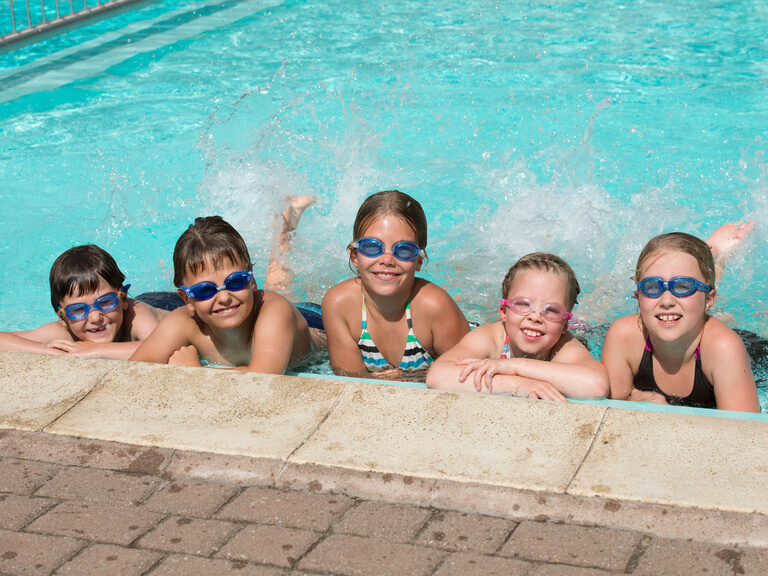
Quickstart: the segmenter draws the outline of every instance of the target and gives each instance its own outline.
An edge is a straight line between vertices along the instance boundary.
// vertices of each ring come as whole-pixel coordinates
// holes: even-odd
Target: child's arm
[[[357,337],[353,336],[352,332],[343,312],[349,306],[344,283],[333,287],[326,294],[321,303],[321,311],[328,344],[329,360],[333,372],[338,375],[365,378],[375,377],[377,373],[369,373],[363,361],[360,350],[357,344]]]
[[[67,352],[56,347],[50,347],[49,343],[59,340],[64,340],[68,339],[72,342],[70,334],[61,322],[51,322],[29,331],[7,332],[0,332],[0,350],[26,352],[56,355],[63,355]]]
[[[559,395],[577,398],[605,398],[609,391],[608,375],[604,366],[593,357],[583,344],[566,331],[558,344],[559,349],[553,358],[549,361],[526,358],[473,360],[469,359],[458,363],[464,367],[459,379],[474,378],[476,389],[480,384],[491,390],[501,383],[507,391],[510,385],[514,385],[513,394],[521,396],[560,399]],[[559,394],[552,397],[549,390],[544,390],[546,396],[540,396],[538,382],[545,382],[554,387]],[[528,381],[510,381],[508,377],[518,377]],[[536,386],[532,385],[531,381],[535,382]]]
[[[746,347],[740,337],[732,330],[717,319],[709,318],[707,324],[701,346],[701,357],[711,371],[711,381],[713,385],[718,409],[748,412],[760,412],[760,408],[754,379]]]
[[[129,359],[133,353],[137,350],[141,342],[137,341],[121,342],[100,342],[76,341],[61,339],[47,343],[53,349],[57,349],[70,356],[94,358],[117,359]]]
[[[251,347],[251,358],[248,366],[237,367],[237,370],[258,372],[272,374],[283,374],[288,367],[291,359],[296,341],[297,331],[297,324],[295,307],[283,297],[275,292],[263,290],[263,301],[253,328]]]
[[[173,311],[165,317],[147,339],[142,342],[131,356],[129,360],[167,364],[174,352],[183,347],[192,344],[191,340],[192,334],[196,327],[195,322],[187,308],[183,307]]]
[[[636,346],[643,346],[641,332],[639,340],[638,314],[634,314],[617,319],[609,328],[604,341],[601,360],[607,371],[610,384],[610,399],[629,400],[633,392],[633,372],[630,362],[630,355]],[[639,398],[632,398],[632,400],[639,400]]]

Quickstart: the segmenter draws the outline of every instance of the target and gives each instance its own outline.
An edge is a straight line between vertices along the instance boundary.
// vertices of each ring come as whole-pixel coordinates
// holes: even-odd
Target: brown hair
[[[69,295],[77,296],[86,293],[96,291],[102,279],[111,287],[118,290],[122,287],[125,279],[124,275],[111,255],[97,246],[90,244],[71,248],[60,255],[54,262],[50,271],[49,278],[52,305],[55,311],[59,307],[63,298]]]
[[[568,263],[561,258],[552,254],[540,252],[534,252],[526,255],[522,257],[510,268],[505,277],[502,284],[502,297],[506,299],[516,277],[520,272],[530,270],[540,270],[555,273],[561,276],[566,282],[567,309],[570,311],[577,302],[577,298],[580,292],[580,288],[574,272]]]
[[[174,283],[177,287],[183,283],[183,276],[188,272],[195,274],[203,270],[206,265],[219,266],[225,258],[236,265],[240,265],[249,270],[252,266],[248,249],[243,239],[237,231],[220,216],[210,216],[208,217],[198,217],[179,238],[176,243],[173,256],[174,272]]]
[[[704,281],[710,288],[715,289],[716,275],[714,258],[708,245],[697,237],[683,232],[674,232],[659,235],[651,239],[642,250],[638,258],[634,276],[636,283],[642,278],[642,272],[653,255],[660,256],[672,252],[681,252],[692,256],[696,261],[702,274]]]
[[[427,221],[420,203],[410,196],[397,190],[389,190],[375,193],[365,199],[358,211],[353,228],[353,241],[357,241],[363,237],[364,230],[374,221],[389,215],[393,215],[402,219],[412,228],[416,236],[416,243],[420,248],[425,249],[427,245]]]

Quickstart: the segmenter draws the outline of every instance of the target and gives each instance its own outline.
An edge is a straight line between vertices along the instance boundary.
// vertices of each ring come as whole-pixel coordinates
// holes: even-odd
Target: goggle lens
[[[408,262],[416,260],[422,254],[422,250],[417,244],[407,241],[402,241],[395,244],[392,248],[392,255],[399,260]],[[357,249],[360,253],[369,258],[375,258],[384,254],[384,246],[382,242],[375,238],[363,238],[354,243],[352,246]]]
[[[109,312],[116,308],[120,301],[120,296],[116,293],[110,293],[102,296],[91,304],[81,303],[72,304],[63,309],[66,317],[73,321],[79,321],[83,320],[87,317],[91,310],[97,310],[103,313]]]
[[[545,304],[538,308],[527,298],[515,298],[510,300],[506,299],[501,299],[501,305],[506,307],[517,315],[523,316],[527,316],[538,309],[544,319],[551,322],[558,322],[564,319],[570,319],[573,315],[564,309],[554,304]]]
[[[693,278],[687,277],[675,277],[668,281],[662,279],[657,277],[651,277],[640,280],[637,284],[637,288],[646,296],[652,298],[659,298],[667,289],[675,296],[681,298],[689,296],[698,291],[706,292],[710,292],[711,288],[707,285]]]

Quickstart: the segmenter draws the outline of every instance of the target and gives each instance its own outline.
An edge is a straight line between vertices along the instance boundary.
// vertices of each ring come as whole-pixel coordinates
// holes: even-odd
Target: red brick
[[[208,483],[201,481],[184,479],[165,485],[142,504],[142,508],[167,514],[196,516],[201,517],[208,517],[215,512],[239,490],[238,486],[224,484]]]
[[[427,525],[419,539],[421,543],[442,548],[446,550],[471,551],[486,553],[495,552],[505,541],[510,532],[517,525],[513,521],[481,515],[465,514],[449,511],[441,511],[436,513]]]
[[[11,458],[0,458],[0,492],[6,492],[25,495],[29,495],[37,488],[43,484],[60,470],[60,467],[49,464]]]
[[[349,535],[331,535],[308,553],[299,563],[299,568],[303,570],[329,572],[351,576],[388,576],[394,573],[414,576],[431,574],[435,567],[441,560],[443,553],[435,549],[390,541]]]
[[[93,503],[63,502],[27,526],[26,531],[88,539],[93,541],[126,545],[132,542],[159,522],[162,516],[154,513],[122,507],[114,507]]]
[[[151,576],[205,576],[209,575],[222,576],[284,576],[284,572],[279,569],[253,565],[239,560],[215,559],[210,559],[193,556],[177,556],[173,555],[166,558],[157,568],[152,571]]]
[[[68,468],[61,471],[37,491],[36,495],[68,500],[82,500],[112,505],[121,505],[125,506],[137,503],[147,497],[161,481],[158,476],[128,474],[114,471],[95,468]]]
[[[306,551],[313,544],[323,535],[319,533],[305,530],[266,525],[251,525],[246,527],[221,549],[216,557],[287,567],[291,567]]]
[[[26,459],[65,465],[75,465],[127,471],[133,473],[160,474],[169,463],[172,450],[140,447],[90,439],[54,435],[38,432],[17,431],[13,430],[0,433],[0,454]]]
[[[641,557],[633,574],[646,575],[659,574],[662,567],[665,576],[700,574],[705,573],[709,576],[760,575],[768,574],[768,550],[678,540],[654,539]]]
[[[468,574],[481,574],[485,576],[520,576],[527,575],[531,567],[530,563],[515,559],[482,555],[474,553],[453,553],[445,559],[439,569],[435,572],[433,576],[464,576]]]
[[[415,506],[391,504],[377,502],[363,501],[349,511],[333,526],[335,533],[347,533],[406,542],[411,540],[425,524],[432,514],[430,509]]]
[[[174,516],[166,519],[137,542],[137,546],[141,547],[186,554],[208,556],[217,550],[220,544],[225,541],[241,527],[225,521]]]
[[[163,556],[159,553],[143,550],[136,550],[113,545],[95,544],[81,552],[56,572],[56,576],[80,576],[84,575],[93,576],[140,576],[148,570]]]
[[[0,530],[0,574],[35,574],[48,575],[80,549],[85,543],[72,539]]]
[[[608,570],[624,571],[641,537],[640,533],[613,529],[537,522],[524,522],[518,526],[500,552],[500,555],[511,556],[540,561],[596,567]]]
[[[250,487],[223,508],[217,515],[222,518],[267,524],[275,524],[319,531],[326,531],[333,520],[339,516],[352,505],[353,501],[346,496],[298,492],[261,487]]]
[[[38,516],[47,509],[56,504],[56,501],[40,498],[34,498],[13,494],[0,494],[0,528],[10,529],[15,530],[20,528]]]

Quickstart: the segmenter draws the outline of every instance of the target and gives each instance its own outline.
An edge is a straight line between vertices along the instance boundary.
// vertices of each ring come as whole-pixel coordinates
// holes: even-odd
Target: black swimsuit
[[[716,408],[716,401],[713,387],[705,375],[701,366],[699,347],[697,347],[695,354],[695,368],[693,388],[690,395],[684,398],[664,393],[658,386],[653,375],[652,354],[652,349],[650,341],[646,340],[645,349],[636,375],[633,380],[633,387],[643,391],[653,391],[662,394],[670,405],[686,406],[708,408]]]

